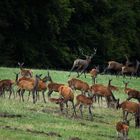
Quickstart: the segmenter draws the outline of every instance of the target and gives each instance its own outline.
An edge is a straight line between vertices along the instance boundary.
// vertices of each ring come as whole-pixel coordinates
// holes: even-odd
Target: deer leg
[[[73,65],[68,76],[69,78],[71,75],[71,73],[75,67],[74,63]]]
[[[51,90],[49,90],[48,93],[48,97],[51,97],[51,95],[53,91]]]
[[[66,100],[66,113],[68,116],[68,102]]]
[[[23,95],[25,91],[26,90],[21,90],[21,94],[22,100],[24,103],[24,99]]]
[[[81,103],[79,107],[81,116],[83,119],[83,114],[82,109],[83,105]]]
[[[75,115],[76,117],[76,111],[73,100],[72,102],[73,110],[73,115],[71,116]]]
[[[81,72],[78,77],[80,77],[85,71],[87,67],[86,65]]]
[[[45,94],[44,95],[45,91],[43,91],[42,94],[43,95],[44,103],[46,103]]]
[[[91,122],[93,119],[93,115],[91,110],[91,106],[89,106],[89,110],[90,118]]]
[[[29,101],[30,96],[30,92],[29,90],[28,97],[27,101]]]
[[[10,92],[9,95],[9,100],[11,97],[12,91],[10,87],[9,92]]]

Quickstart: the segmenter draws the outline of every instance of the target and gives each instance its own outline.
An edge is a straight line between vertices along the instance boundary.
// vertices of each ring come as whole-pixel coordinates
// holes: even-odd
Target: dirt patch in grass
[[[22,115],[18,114],[12,114],[5,112],[0,112],[0,117],[4,117],[11,118],[20,117],[18,118],[24,117]]]
[[[23,131],[35,134],[38,134],[50,136],[54,137],[52,136],[59,137],[63,137],[61,135],[55,132],[47,132],[35,130],[30,129],[26,129],[24,130],[16,127],[6,126],[0,126],[0,129],[4,129],[13,130]]]
[[[69,140],[82,140],[80,138],[76,137],[73,137],[69,138]]]

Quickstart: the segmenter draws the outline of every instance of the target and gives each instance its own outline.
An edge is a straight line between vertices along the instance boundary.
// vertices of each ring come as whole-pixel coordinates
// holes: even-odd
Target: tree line
[[[102,65],[106,64],[108,60],[115,60],[121,62],[125,61],[124,55],[127,54],[130,58],[135,59],[140,59],[140,0],[116,0],[118,1],[110,0],[39,0],[5,0],[0,2],[0,53],[1,51],[0,60],[0,66],[17,66],[17,61],[24,62],[27,67],[42,68],[69,69],[72,65],[74,59],[79,58],[84,58],[78,49],[81,48],[85,54],[90,54],[93,52],[93,48],[97,48],[97,54],[93,59],[92,64],[95,65],[99,64]]]

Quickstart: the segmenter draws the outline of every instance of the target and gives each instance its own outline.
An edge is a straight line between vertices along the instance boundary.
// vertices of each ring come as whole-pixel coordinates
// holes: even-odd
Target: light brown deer
[[[96,83],[96,79],[99,72],[99,66],[98,66],[94,68],[90,71],[90,74],[92,79],[92,83],[95,84]]]
[[[91,86],[90,89],[94,96],[105,97],[105,98],[107,102],[107,106],[110,107],[116,108],[119,101],[119,98],[118,100],[116,99],[115,98],[109,86],[107,86],[107,87],[101,84],[95,84]]]
[[[74,95],[72,89],[68,86],[63,86],[65,85],[61,86],[60,86],[58,90],[59,90],[60,97],[61,96],[62,96],[64,100],[64,103],[66,103],[67,110],[68,110],[68,102],[69,100],[72,104],[73,108],[74,112],[73,110],[73,115],[77,115],[76,114],[74,103]],[[68,113],[69,112],[67,112],[67,113]]]
[[[75,78],[71,78],[73,79],[68,80],[68,83],[69,87],[70,87],[75,90],[79,90],[84,94],[87,92],[89,92],[89,87],[88,83],[85,82],[81,80]]]
[[[77,96],[76,99],[75,110],[78,105],[80,110],[81,116],[82,118],[83,116],[83,112],[82,111],[83,105],[86,106],[88,106],[90,116],[90,120],[93,120],[93,115],[91,109],[93,102],[93,94],[92,97],[88,97],[82,94],[81,94]]]

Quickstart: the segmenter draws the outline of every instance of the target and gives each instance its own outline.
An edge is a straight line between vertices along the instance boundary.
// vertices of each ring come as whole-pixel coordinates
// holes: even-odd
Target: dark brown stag
[[[86,57],[86,59],[79,59],[79,58],[75,60],[74,61],[72,68],[71,68],[69,76],[70,76],[72,71],[76,68],[77,68],[76,71],[78,75],[76,76],[79,77],[84,73],[86,79],[86,73],[85,75],[86,70],[89,65],[91,61],[91,60],[96,53],[97,49],[94,48],[94,53],[90,55],[85,55],[81,49],[80,48],[80,53],[81,51],[82,55]],[[79,71],[81,70],[81,72],[79,75]]]

